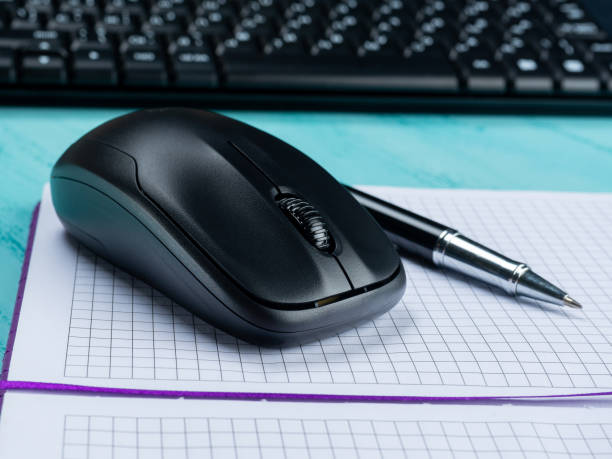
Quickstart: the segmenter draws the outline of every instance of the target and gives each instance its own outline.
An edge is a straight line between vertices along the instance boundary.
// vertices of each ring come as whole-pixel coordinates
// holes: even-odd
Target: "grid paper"
[[[205,458],[369,458],[444,457],[558,457],[603,457],[612,454],[612,423],[574,424],[570,423],[495,422],[417,421],[334,419],[219,417],[130,417],[67,415],[64,419],[63,459],[92,459],[113,457],[114,459],[161,458],[185,459],[190,457]]]
[[[5,397],[0,426],[0,459],[12,459],[16,457],[47,457],[59,459],[140,458],[259,458],[352,458],[398,458],[495,457],[516,458],[612,457],[612,421],[609,415],[612,401],[601,399],[586,406],[579,404],[524,403],[520,406],[504,404],[411,404],[286,402],[120,397],[107,397],[10,391]],[[36,416],[24,415],[35,406]]]
[[[529,262],[536,272],[563,287],[586,306],[581,312],[509,298],[492,288],[450,273],[442,272],[410,260],[404,260],[408,281],[405,296],[394,309],[362,327],[312,344],[282,349],[260,348],[241,341],[212,328],[143,283],[123,273],[83,248],[79,248],[64,373],[65,377],[116,378],[147,380],[178,380],[353,384],[381,384],[490,387],[579,388],[612,389],[612,247],[607,231],[612,225],[611,200],[597,195],[432,191],[382,189],[382,198],[460,229],[463,233],[511,257]]]

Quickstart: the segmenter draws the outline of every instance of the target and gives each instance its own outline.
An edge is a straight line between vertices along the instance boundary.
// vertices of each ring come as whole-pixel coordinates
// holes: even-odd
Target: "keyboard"
[[[0,97],[8,103],[156,105],[165,104],[225,105],[249,108],[263,106],[343,108],[354,106],[443,109],[463,108],[506,109],[538,107],[565,108],[612,108],[612,38],[609,34],[612,5],[605,0],[163,0],[0,0]],[[597,23],[598,18],[608,18],[607,24]]]

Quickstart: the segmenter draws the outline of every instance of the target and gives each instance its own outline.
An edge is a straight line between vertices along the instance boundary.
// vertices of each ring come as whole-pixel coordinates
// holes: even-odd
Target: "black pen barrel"
[[[396,245],[407,252],[417,255],[432,262],[433,251],[440,236],[446,230],[454,231],[452,229],[400,207],[394,205],[355,188],[345,186],[348,190],[361,205],[366,208]]]
[[[581,304],[571,297],[564,291],[535,273],[525,263],[513,260],[462,235],[455,230],[363,192],[359,190],[346,186],[347,189],[362,206],[367,209],[391,239],[400,249],[421,257],[440,267],[452,269],[501,289],[511,295],[517,295],[574,308],[582,308]]]

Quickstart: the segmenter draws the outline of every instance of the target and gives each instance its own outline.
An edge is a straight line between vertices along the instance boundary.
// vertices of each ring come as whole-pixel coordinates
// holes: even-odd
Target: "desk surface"
[[[226,113],[278,136],[310,155],[339,179],[350,184],[370,184],[415,187],[513,189],[580,191],[612,191],[612,118],[598,118],[396,114],[375,114],[247,112]],[[31,214],[54,162],[73,141],[100,123],[124,112],[120,110],[94,109],[0,108],[0,161],[3,177],[0,181],[0,354],[4,351],[13,308]]]

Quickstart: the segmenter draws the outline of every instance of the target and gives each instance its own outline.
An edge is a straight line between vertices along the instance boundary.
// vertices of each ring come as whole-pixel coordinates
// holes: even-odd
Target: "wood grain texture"
[[[370,184],[421,187],[513,189],[580,191],[612,191],[612,119],[592,117],[543,117],[447,115],[269,112],[225,112],[280,137],[310,155],[340,180],[350,184]],[[127,111],[103,109],[0,108],[0,296],[0,352],[4,352],[27,236],[27,230],[31,214],[54,162],[72,142],[100,123]]]

